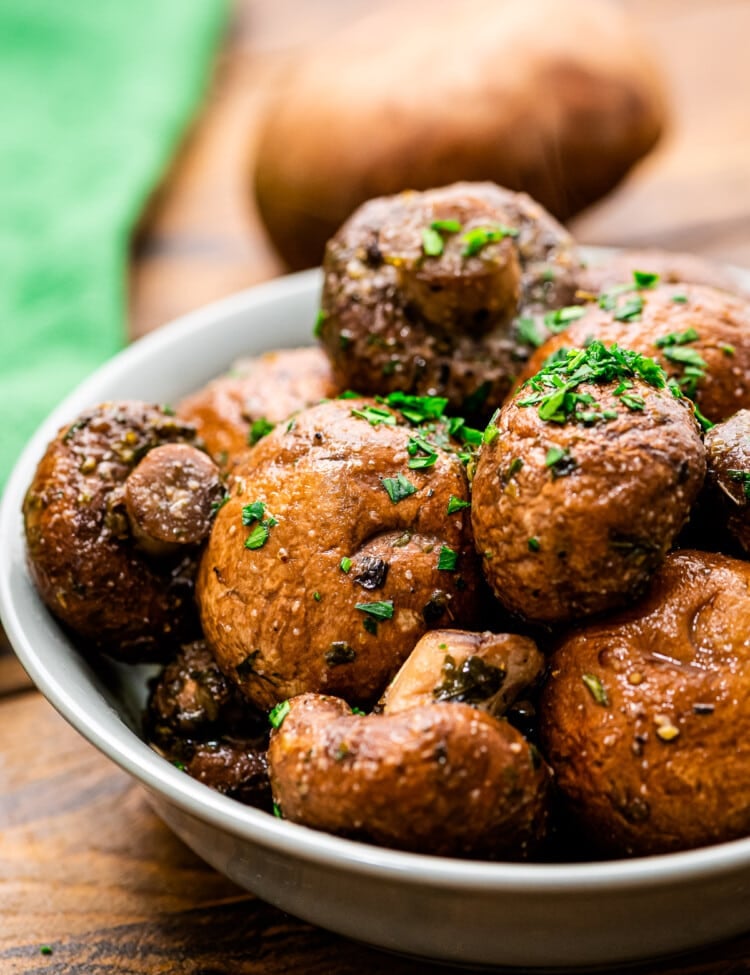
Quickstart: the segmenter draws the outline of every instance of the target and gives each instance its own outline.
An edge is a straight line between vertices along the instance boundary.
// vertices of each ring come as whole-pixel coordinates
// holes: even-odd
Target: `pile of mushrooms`
[[[750,643],[750,306],[712,266],[678,255],[619,255],[610,267],[586,268],[570,235],[533,200],[492,185],[463,184],[369,201],[328,242],[317,334],[321,348],[271,352],[196,391],[173,411],[143,402],[108,403],[92,408],[61,429],[40,463],[23,505],[29,563],[41,597],[86,654],[165,663],[151,691],[144,727],[152,746],[204,783],[294,822],[390,847],[440,855],[511,859],[567,856],[573,835],[578,856],[660,853],[730,839],[750,832],[750,752],[743,745]]]

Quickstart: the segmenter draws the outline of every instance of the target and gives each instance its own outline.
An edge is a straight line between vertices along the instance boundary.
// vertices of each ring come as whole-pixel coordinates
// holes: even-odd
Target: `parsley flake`
[[[444,248],[444,243],[443,238],[440,233],[433,225],[422,229],[421,235],[422,239],[422,249],[426,256],[436,257],[442,255]]]
[[[539,541],[536,537],[532,537],[528,539],[528,547],[529,551],[536,553],[540,550],[541,546]]]
[[[380,601],[367,603],[357,603],[354,608],[372,617],[377,620],[387,620],[392,619],[394,612],[394,605],[393,600]]]
[[[352,559],[345,556],[341,560],[339,564],[340,568],[343,573],[348,574],[352,567]]]
[[[400,471],[395,478],[383,478],[382,483],[391,501],[395,504],[408,497],[416,493],[417,489]]]
[[[248,442],[252,447],[261,439],[275,429],[275,424],[270,422],[264,417],[260,417],[254,421],[250,427],[248,435]]]
[[[598,676],[591,674],[583,674],[581,679],[587,689],[593,698],[595,702],[601,706],[608,707],[610,702],[605,688]]]
[[[291,709],[291,705],[289,700],[285,700],[275,705],[270,711],[268,715],[269,722],[273,728],[278,730],[289,713]]]
[[[463,509],[470,507],[470,502],[461,499],[453,495],[451,495],[448,502],[447,511],[449,515],[453,514]]]
[[[464,245],[462,256],[466,257],[475,256],[486,246],[492,243],[496,243],[507,237],[519,237],[519,230],[502,224],[498,225],[472,228],[462,238]]]
[[[444,571],[455,571],[459,557],[458,553],[447,546],[442,545],[439,554],[437,569]]]
[[[360,409],[352,408],[351,415],[365,420],[375,427],[382,424],[390,426],[395,426],[397,422],[396,417],[388,410],[375,406],[367,406]]]

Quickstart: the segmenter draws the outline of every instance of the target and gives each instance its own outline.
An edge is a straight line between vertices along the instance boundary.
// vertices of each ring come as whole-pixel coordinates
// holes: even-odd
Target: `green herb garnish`
[[[439,554],[437,569],[445,571],[455,571],[459,557],[458,553],[447,546],[442,545]]]
[[[569,306],[545,313],[543,320],[546,327],[555,334],[566,329],[569,323],[578,319],[584,316],[587,310],[581,306]]]
[[[344,556],[341,560],[339,565],[342,572],[346,574],[350,572],[352,565],[353,564],[351,558]]]
[[[546,337],[540,329],[538,324],[534,318],[525,316],[517,319],[515,323],[516,333],[518,340],[523,343],[538,348],[546,341]]]
[[[248,435],[248,442],[253,447],[262,438],[274,430],[275,425],[269,421],[264,417],[255,420],[250,427]]]
[[[568,449],[564,449],[557,446],[552,446],[547,451],[545,459],[545,466],[550,469],[553,479],[555,479],[569,475],[577,468],[577,463]]]
[[[570,421],[586,423],[601,419],[607,420],[614,417],[613,411],[600,411],[593,409],[597,404],[591,394],[577,391],[582,384],[606,384],[627,379],[638,379],[658,389],[667,387],[667,377],[661,366],[653,359],[613,344],[608,349],[600,340],[593,340],[586,348],[565,350],[562,355],[551,357],[536,375],[524,383],[522,390],[529,390],[530,395],[516,402],[519,407],[536,406],[541,419],[560,424]]]
[[[649,289],[653,288],[659,283],[660,277],[658,273],[635,270],[632,272],[633,276],[635,287],[639,289]]]
[[[451,495],[448,502],[447,511],[448,515],[453,514],[463,509],[470,507],[470,502],[461,499],[455,496]]]
[[[627,300],[615,310],[613,317],[615,321],[628,322],[635,321],[639,319],[644,305],[643,298],[638,295]]]
[[[317,313],[317,314],[313,330],[314,337],[319,338],[321,337],[323,324],[328,315],[321,308]]]
[[[265,503],[261,501],[256,501],[243,506],[242,511],[242,525],[249,526],[258,521],[262,521],[265,513]]]
[[[663,348],[678,345],[683,345],[695,341],[699,339],[699,333],[692,327],[680,333],[676,332],[672,332],[658,338],[654,341],[654,345],[658,348]]]
[[[436,420],[441,418],[448,403],[447,398],[435,396],[417,396],[398,391],[394,391],[386,397],[377,397],[378,402],[382,402],[399,411],[411,424],[418,425],[429,420]]]
[[[392,618],[394,614],[394,605],[393,600],[382,601],[367,603],[356,603],[354,608],[378,620],[387,620]]]
[[[252,550],[256,550],[262,548],[267,542],[270,532],[270,526],[268,522],[263,522],[256,525],[244,543],[246,548]]]
[[[417,489],[404,475],[399,472],[395,478],[383,478],[382,483],[391,500],[394,504],[416,493]]]
[[[609,706],[609,699],[606,690],[601,681],[596,675],[590,674],[582,674],[582,681],[592,696],[596,703],[604,707]]]
[[[426,256],[436,257],[442,255],[444,247],[444,243],[443,238],[440,233],[433,225],[422,229],[421,235],[422,239],[422,249]]]
[[[285,700],[274,706],[269,713],[268,718],[269,722],[274,729],[279,729],[292,708],[289,700]]]
[[[397,423],[396,417],[388,410],[375,406],[367,406],[360,409],[353,408],[351,411],[352,416],[366,420],[371,425],[375,427],[382,424],[391,426],[395,426]]]
[[[468,257],[477,255],[486,245],[498,242],[507,237],[519,237],[519,230],[502,224],[491,226],[470,229],[462,238],[464,245],[462,256]]]
[[[539,541],[536,537],[532,537],[528,539],[528,547],[529,551],[534,552],[538,552],[541,546]]]
[[[727,471],[728,477],[733,481],[742,483],[744,495],[746,499],[750,500],[750,471],[731,469]]]
[[[219,501],[212,502],[211,507],[211,514],[215,514],[230,500],[230,496],[227,492]]]

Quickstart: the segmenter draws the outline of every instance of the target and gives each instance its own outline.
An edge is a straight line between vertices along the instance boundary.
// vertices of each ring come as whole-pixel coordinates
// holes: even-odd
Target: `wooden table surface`
[[[79,737],[35,691],[0,638],[0,974],[101,975],[114,972],[156,975],[275,975],[283,972],[412,975],[433,970],[432,966],[394,958],[299,922],[239,890],[192,855],[152,813],[138,787]],[[189,309],[279,273],[281,268],[266,242],[248,191],[255,121],[280,69],[302,44],[311,43],[334,25],[372,5],[365,1],[243,0],[238,4],[205,109],[141,226],[134,246],[131,281],[131,331],[136,336]],[[656,153],[641,165],[615,194],[575,222],[573,230],[584,242],[681,248],[750,267],[750,3],[740,0],[622,0],[637,14],[662,58],[674,97],[673,126]],[[681,958],[643,965],[638,971],[678,974],[750,972],[749,936]]]

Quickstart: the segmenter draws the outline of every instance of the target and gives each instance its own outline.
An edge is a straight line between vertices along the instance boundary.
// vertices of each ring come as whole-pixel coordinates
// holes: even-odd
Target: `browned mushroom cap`
[[[42,597],[54,614],[94,648],[129,661],[161,657],[178,642],[188,638],[199,629],[191,599],[195,561],[194,550],[186,547],[169,559],[151,560],[136,545],[125,509],[125,485],[130,474],[151,450],[165,444],[187,444],[192,451],[196,441],[195,428],[156,406],[135,402],[106,403],[89,410],[59,432],[40,462],[25,499],[24,514],[30,570]]]
[[[705,433],[708,467],[707,485],[710,489],[712,502],[723,512],[723,518],[730,533],[739,543],[746,552],[750,552],[750,410],[741,410],[727,421],[717,424]]]
[[[670,554],[655,576],[648,593],[640,603],[620,615],[576,630],[564,639],[551,660],[551,674],[540,704],[543,748],[570,809],[588,838],[606,852],[625,855],[667,852],[736,838],[750,833],[750,746],[746,727],[750,689],[750,564],[724,556],[686,550]]]
[[[483,554],[485,574],[499,600],[509,609],[537,622],[561,622],[618,607],[644,586],[687,519],[705,477],[705,450],[688,400],[676,398],[653,360],[595,343],[547,369],[508,401],[486,432],[473,483],[472,521],[478,550]]]
[[[207,386],[186,398],[177,407],[178,415],[193,424],[213,457],[222,468],[231,468],[240,456],[275,425],[299,410],[336,395],[340,391],[334,383],[328,357],[318,347],[267,352],[259,357],[238,360],[228,374],[212,381]]]
[[[607,260],[582,267],[577,275],[577,291],[597,295],[632,279],[634,271],[656,273],[661,283],[671,285],[685,283],[705,285],[746,298],[750,297],[750,292],[741,282],[738,275],[721,264],[686,253],[664,251],[656,249],[620,251]]]
[[[468,514],[468,478],[443,424],[409,428],[394,410],[371,401],[343,399],[309,408],[265,437],[236,469],[228,501],[219,511],[201,564],[197,592],[205,633],[223,670],[263,709],[306,690],[333,692],[361,704],[377,698],[426,629],[441,624],[470,624],[476,610],[479,575]]]
[[[395,390],[448,397],[452,407],[471,416],[501,401],[530,348],[517,340],[510,324],[520,305],[540,303],[549,308],[573,300],[575,259],[572,239],[557,222],[527,196],[506,191],[490,183],[458,183],[444,188],[375,199],[362,206],[330,241],[326,251],[320,336],[333,364],[337,382],[364,393],[384,393]]]
[[[220,671],[204,641],[200,640],[182,647],[155,682],[150,694],[145,717],[146,737],[155,748],[193,777],[222,793],[246,803],[270,810],[271,802],[266,760],[268,723],[265,713],[256,712]]]
[[[405,662],[379,702],[379,707],[383,712],[392,714],[420,705],[448,701],[471,704],[499,717],[504,714],[522,692],[530,688],[540,677],[544,667],[544,658],[530,638],[514,634],[481,633],[458,630],[433,630],[424,635]]]
[[[134,537],[145,552],[156,556],[173,554],[186,544],[196,544],[205,538],[210,528],[213,516],[224,492],[218,468],[206,453],[188,444],[171,443],[151,449],[127,477],[124,488],[125,505]]]
[[[685,394],[694,399],[702,413],[712,422],[720,422],[742,408],[750,407],[750,304],[738,297],[702,285],[680,284],[637,289],[626,285],[600,297],[599,302],[565,312],[582,316],[568,324],[567,329],[543,344],[529,362],[521,377],[525,379],[539,370],[548,357],[561,348],[579,348],[595,337],[607,345],[614,343],[657,359],[670,377],[676,379]]]
[[[284,818],[333,833],[411,851],[445,855],[522,859],[534,848],[545,832],[547,816],[548,769],[514,727],[470,706],[459,704],[432,704],[391,715],[353,715],[343,700],[307,693],[289,702],[289,710],[279,729],[272,733],[269,755],[269,768],[274,796]]]

